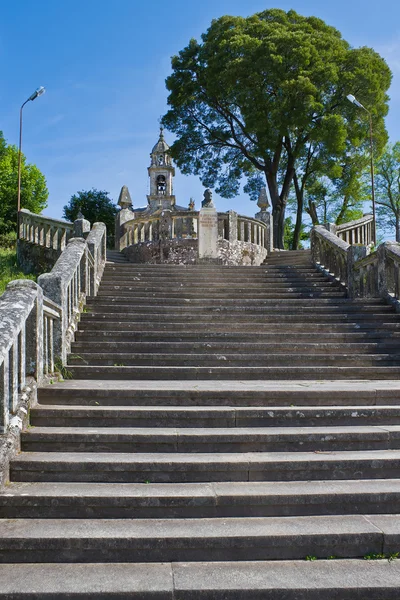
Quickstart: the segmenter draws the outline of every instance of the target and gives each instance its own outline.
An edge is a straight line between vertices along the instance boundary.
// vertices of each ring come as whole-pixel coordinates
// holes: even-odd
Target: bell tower
[[[175,197],[173,194],[173,179],[175,172],[169,152],[169,145],[164,141],[163,128],[161,127],[158,141],[153,148],[150,155],[151,159],[151,163],[148,168],[148,172],[150,179],[150,193],[147,197],[151,212],[161,209],[172,208],[175,204]]]

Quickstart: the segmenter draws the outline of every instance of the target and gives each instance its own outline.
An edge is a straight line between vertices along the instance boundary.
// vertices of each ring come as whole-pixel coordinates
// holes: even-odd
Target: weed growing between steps
[[[58,374],[59,378],[59,381],[73,379],[73,375],[71,371],[68,370],[66,366],[64,366],[59,358],[57,358],[54,364],[55,370]]]

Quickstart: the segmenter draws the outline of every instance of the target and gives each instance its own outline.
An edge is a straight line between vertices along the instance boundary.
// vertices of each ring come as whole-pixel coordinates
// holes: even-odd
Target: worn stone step
[[[92,305],[109,300],[115,302],[115,298],[118,297],[129,299],[132,303],[140,305],[148,302],[154,304],[161,304],[165,302],[174,305],[189,301],[194,304],[204,305],[213,305],[223,303],[231,305],[239,302],[246,305],[256,304],[271,303],[277,300],[282,299],[289,302],[296,300],[302,300],[310,298],[319,299],[319,298],[326,299],[328,304],[333,304],[332,300],[339,299],[346,299],[344,292],[337,290],[331,290],[328,288],[302,287],[286,289],[288,288],[283,286],[279,289],[270,289],[260,292],[254,293],[248,290],[244,293],[240,292],[219,294],[197,294],[193,291],[189,292],[184,291],[172,293],[167,293],[143,290],[139,291],[126,288],[118,293],[103,289],[96,298],[90,305]],[[385,306],[377,302],[375,306]]]
[[[269,427],[201,428],[176,428],[158,427],[156,431],[151,427],[103,427],[99,428],[77,427],[35,427],[21,433],[21,449],[27,452],[107,452],[198,453],[251,452],[344,451],[400,449],[400,425],[363,426],[355,424],[351,426],[324,427],[316,425],[312,427],[300,426]]]
[[[261,368],[277,366],[305,367],[309,365],[316,368],[324,366],[345,367],[400,366],[400,354],[368,353],[352,352],[348,354],[343,353],[325,352],[317,353],[312,351],[307,354],[305,352],[257,353],[248,352],[240,353],[240,344],[236,353],[225,352],[221,354],[211,352],[207,353],[181,353],[177,352],[163,353],[159,352],[135,353],[112,351],[102,352],[83,352],[79,354],[68,354],[67,369],[71,366],[105,366],[110,367],[127,366],[156,366],[161,368],[166,366],[181,367],[217,367],[218,365]]]
[[[280,407],[272,406],[254,408],[230,406],[213,407],[205,406],[145,406],[141,407],[119,406],[106,407],[98,405],[88,406],[77,405],[73,406],[63,405],[36,405],[30,409],[30,424],[35,427],[150,427],[155,428],[162,427],[221,428],[232,427],[277,427],[281,426],[302,427],[339,425],[343,426],[378,425],[400,425],[400,406],[382,406],[376,407],[355,405],[351,406],[332,406],[325,408],[317,408],[313,406]]]
[[[288,314],[271,309],[248,311],[244,310],[236,312],[223,309],[219,311],[199,312],[195,310],[189,310],[176,312],[173,310],[160,313],[156,310],[152,311],[150,306],[148,311],[130,312],[130,306],[116,305],[100,311],[82,315],[80,327],[82,331],[89,329],[98,329],[103,324],[105,329],[115,323],[116,331],[119,326],[143,328],[143,324],[150,330],[154,328],[173,329],[190,322],[190,330],[199,328],[204,332],[218,331],[233,332],[247,327],[264,330],[286,331],[293,326],[297,328],[302,333],[312,332],[316,327],[331,331],[331,327],[343,327],[350,324],[355,332],[364,328],[373,328],[377,330],[389,326],[395,329],[400,329],[400,321],[398,317],[390,312],[379,314],[375,312],[356,313],[342,311],[331,312],[317,309],[314,312],[294,309]],[[310,324],[305,328],[304,320],[310,320]]]
[[[76,342],[72,342],[72,348],[84,349],[103,344],[117,347],[120,343],[124,344],[135,343],[150,343],[155,340],[161,344],[168,342],[181,343],[198,342],[201,337],[200,344],[237,343],[241,342],[246,343],[253,342],[261,344],[268,344],[275,343],[278,338],[281,343],[286,343],[293,339],[293,332],[279,331],[278,336],[276,332],[266,331],[257,331],[257,337],[255,342],[255,328],[251,331],[218,331],[206,332],[202,329],[191,328],[190,331],[174,330],[172,325],[170,330],[164,329],[139,330],[121,331],[104,331],[100,330],[88,331],[76,331],[75,336]],[[390,332],[390,337],[383,331],[362,328],[361,332],[353,327],[353,332],[346,326],[348,332],[341,333],[335,332],[324,333],[323,337],[324,343],[331,343],[336,344],[345,343],[397,344],[400,336],[400,331]],[[295,338],[297,342],[314,344],[318,344],[321,339],[321,333],[313,331],[307,332],[296,331]]]
[[[316,381],[308,380],[291,382],[258,380],[251,381],[217,380],[213,381],[143,380],[105,380],[97,381],[83,380],[69,380],[41,387],[37,391],[40,404],[57,404],[107,406],[139,406],[143,407],[156,406],[194,406],[273,407],[287,407],[354,406],[395,406],[399,404],[400,380],[377,381],[359,380]]]
[[[89,321],[101,318],[111,318],[116,315],[122,316],[127,320],[144,315],[148,318],[149,313],[153,319],[165,319],[166,314],[171,321],[183,316],[193,319],[197,317],[200,320],[207,318],[211,319],[227,317],[233,322],[237,319],[252,319],[256,317],[275,319],[279,321],[279,317],[292,319],[299,314],[310,315],[316,314],[334,318],[338,315],[345,317],[350,316],[355,319],[369,318],[373,317],[378,319],[383,317],[389,321],[400,322],[398,315],[392,311],[391,306],[368,306],[361,308],[350,304],[338,305],[323,304],[318,301],[307,303],[303,301],[297,304],[280,302],[275,299],[270,303],[257,303],[250,305],[238,303],[229,304],[223,303],[207,306],[193,304],[189,301],[181,304],[169,304],[158,299],[156,305],[147,304],[139,305],[119,297],[118,301],[108,300],[98,301],[89,312],[84,312],[81,317],[82,321]],[[123,308],[123,315],[119,309]]]
[[[286,517],[264,517],[195,519],[92,519],[84,521],[77,519],[5,519],[0,521],[0,563],[25,562],[36,563],[45,562],[141,562],[237,560],[280,560],[303,559],[309,554],[325,559],[334,554],[340,558],[362,557],[369,553],[396,552],[400,544],[399,515],[358,515]]]
[[[400,575],[400,561],[349,559],[343,560],[294,561],[192,562],[150,563],[44,564],[6,564],[0,566],[0,578],[2,582],[0,597],[9,600],[34,600],[49,598],[57,600],[78,599],[114,600],[118,598],[184,600],[189,598],[207,600],[363,600],[397,600]]]
[[[241,482],[136,484],[116,483],[51,483],[47,482],[11,483],[0,495],[0,519],[26,518],[71,518],[76,519],[99,518],[158,518],[251,517],[323,515],[371,514],[400,513],[400,479],[377,479],[373,480],[331,481],[264,482]]]
[[[55,452],[24,452],[13,459],[10,466],[10,481],[86,482],[150,483],[238,481],[287,481],[385,479],[400,479],[400,450],[365,450],[360,451],[296,452],[279,452],[179,453],[167,453]]]
[[[242,322],[232,322],[220,320],[208,320],[190,321],[190,327],[188,327],[187,319],[182,319],[172,322],[168,319],[153,322],[144,317],[135,322],[123,321],[110,321],[103,319],[81,322],[79,331],[76,337],[83,336],[125,336],[129,335],[131,339],[134,334],[148,332],[150,337],[152,333],[163,335],[167,332],[196,334],[196,339],[208,339],[213,336],[236,333],[252,334],[254,340],[256,335],[260,335],[260,340],[265,333],[277,336],[283,334],[296,335],[300,333],[304,334],[304,318],[297,321],[284,319],[280,322],[266,320],[265,317]],[[370,334],[389,337],[395,337],[400,331],[400,322],[387,321],[386,317],[381,319],[355,320],[351,319],[345,320],[339,317],[335,320],[324,320],[320,316],[307,324],[307,332],[317,334],[322,336],[327,329],[328,322],[330,333],[359,333],[365,335]]]
[[[377,365],[368,367],[358,366],[282,366],[257,367],[247,366],[162,366],[145,366],[141,365],[129,366],[115,366],[69,365],[67,369],[71,378],[105,380],[109,379],[132,380],[147,380],[151,379],[172,380],[238,380],[242,379],[247,380],[259,379],[272,380],[299,380],[312,378],[316,380],[369,379],[377,380],[394,379],[400,377],[400,366],[381,366]]]
[[[225,341],[162,341],[158,340],[152,341],[86,341],[82,343],[73,343],[71,348],[70,361],[74,355],[76,359],[84,354],[90,355],[94,353],[101,354],[113,353],[130,354],[160,353],[165,354],[193,354],[204,353],[208,354],[221,353],[259,354],[261,356],[275,354],[301,353],[308,354],[336,354],[343,353],[347,355],[350,353],[381,354],[396,353],[399,349],[399,343],[395,340],[378,343],[367,343],[361,339],[356,343],[344,342],[317,342],[299,343],[296,337],[296,343],[284,342],[262,342],[256,341],[252,342],[240,341],[229,342]]]
[[[248,293],[261,294],[273,290],[279,291],[290,287],[294,289],[329,289],[333,291],[336,289],[341,289],[336,283],[323,279],[310,278],[310,280],[304,280],[304,278],[294,279],[292,282],[282,278],[267,279],[269,280],[260,280],[259,284],[255,284],[251,286],[251,290],[239,281],[224,282],[219,285],[215,285],[205,288],[204,283],[201,283],[196,286],[191,282],[186,283],[182,282],[176,284],[165,289],[165,286],[156,286],[149,283],[126,279],[122,280],[102,281],[99,293],[119,293],[122,291],[128,291],[140,293],[150,292],[167,294],[171,293],[178,294],[184,290],[189,293],[203,295],[222,295],[230,293],[246,292]],[[231,291],[231,284],[232,284],[233,291]]]
[[[249,283],[258,283],[266,280],[270,278],[303,279],[310,277],[314,275],[321,281],[324,276],[313,267],[303,266],[293,269],[289,269],[271,266],[261,269],[252,270],[244,269],[241,271],[222,271],[210,272],[169,270],[171,271],[147,272],[127,267],[123,267],[123,272],[115,272],[115,270],[104,272],[103,278],[105,282],[112,280],[117,281],[122,279],[140,282],[151,282],[161,284],[170,281],[178,284],[192,281],[199,283],[209,281],[211,285],[215,285],[220,286],[229,282],[243,284],[243,280]]]

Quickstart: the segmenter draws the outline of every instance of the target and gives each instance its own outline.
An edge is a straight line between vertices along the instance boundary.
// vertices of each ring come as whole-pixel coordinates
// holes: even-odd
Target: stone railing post
[[[385,298],[388,293],[388,282],[387,280],[388,276],[386,268],[386,251],[387,243],[384,243],[379,246],[377,250],[378,262],[377,268],[378,290],[379,296]]]
[[[359,291],[358,280],[358,275],[353,268],[354,263],[364,258],[368,255],[368,247],[363,245],[351,245],[347,250],[347,284],[348,294],[349,298],[353,298],[357,297]]]
[[[73,237],[76,238],[86,238],[89,233],[91,228],[90,223],[89,221],[82,216],[78,216],[78,219],[75,220],[73,226]]]
[[[268,253],[273,252],[273,218],[271,213],[265,210],[263,210],[255,214],[255,219],[256,219],[266,224],[266,229],[264,245]]]
[[[229,209],[228,214],[228,238],[230,243],[235,242],[237,241],[238,237],[238,214],[234,211]]]

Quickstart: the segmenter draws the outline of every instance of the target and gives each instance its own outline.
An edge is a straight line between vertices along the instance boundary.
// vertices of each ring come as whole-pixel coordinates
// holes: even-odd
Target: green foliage
[[[112,247],[114,243],[115,217],[118,208],[108,196],[108,192],[98,190],[93,188],[88,191],[80,191],[73,195],[66,206],[63,209],[63,217],[72,222],[78,218],[78,213],[81,212],[86,219],[92,224],[96,222],[101,222],[105,224],[107,228],[107,241],[109,246]]]
[[[300,178],[305,172],[307,157],[310,153],[312,161],[307,170],[316,173],[329,156],[331,164],[344,156],[349,144],[363,151],[368,142],[368,121],[346,100],[347,93],[356,93],[362,103],[371,108],[375,131],[379,140],[385,138],[384,117],[387,113],[387,90],[392,78],[386,62],[370,48],[352,49],[337,30],[315,17],[303,17],[295,12],[271,9],[246,18],[227,16],[214,20],[200,42],[193,39],[172,61],[173,72],[167,79],[169,110],[163,118],[164,125],[178,136],[170,151],[183,172],[199,175],[204,185],[215,188],[225,198],[236,196],[244,176],[247,190],[254,198],[262,182],[268,185],[273,207],[275,248],[283,248],[284,213],[295,170]]]
[[[16,252],[14,248],[0,248],[0,295],[4,292],[8,283],[13,280],[18,279],[30,279],[36,281],[36,276],[29,274],[27,275],[23,273],[17,263]]]
[[[18,147],[7,144],[1,131],[0,133],[0,229],[3,235],[17,230],[16,229],[18,185]],[[45,177],[35,165],[27,164],[25,156],[22,154],[21,167],[21,207],[29,210],[35,213],[40,213],[47,205],[48,192]]]
[[[377,164],[376,165],[376,186],[375,184],[378,224],[386,231],[394,229],[396,241],[400,242],[400,141],[392,145],[388,145]]]
[[[294,226],[291,216],[285,218],[284,243],[284,250],[292,250],[296,248],[293,247],[294,231]],[[302,225],[300,233],[300,238],[299,243],[297,249],[304,249],[302,242],[309,240],[309,233],[305,229],[304,225]]]

